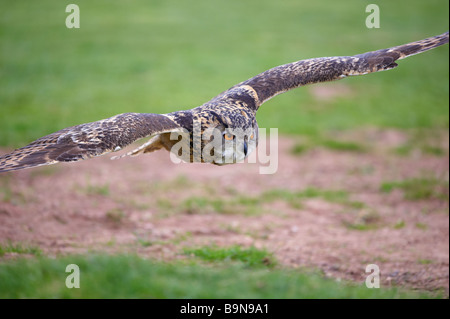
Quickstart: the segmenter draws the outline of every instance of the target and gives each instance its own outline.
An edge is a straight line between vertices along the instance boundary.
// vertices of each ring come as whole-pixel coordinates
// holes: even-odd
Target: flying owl
[[[73,162],[118,151],[141,138],[150,137],[149,141],[138,148],[123,155],[136,155],[162,149],[166,149],[187,162],[208,162],[219,165],[243,161],[258,145],[258,127],[255,116],[257,111],[262,104],[277,95],[304,85],[341,79],[346,77],[393,69],[399,65],[395,61],[438,47],[449,42],[449,32],[437,36],[395,47],[349,56],[313,58],[275,67],[230,88],[204,104],[193,109],[163,114],[139,113],[125,113],[98,121],[69,127],[40,138],[31,143],[8,154],[0,156],[0,172],[4,172],[63,162]]]

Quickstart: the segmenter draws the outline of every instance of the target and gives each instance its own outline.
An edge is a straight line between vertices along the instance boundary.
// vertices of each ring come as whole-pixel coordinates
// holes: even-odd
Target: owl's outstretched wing
[[[308,59],[276,67],[260,74],[246,81],[242,82],[215,98],[215,100],[232,95],[242,95],[253,99],[252,103],[245,102],[249,107],[258,109],[261,104],[273,97],[287,91],[304,85],[335,80],[354,75],[361,75],[369,73],[391,69],[397,67],[395,61],[432,49],[449,42],[449,32],[443,34],[418,41],[386,49],[379,50],[353,56],[328,57]]]
[[[0,172],[3,172],[62,162],[69,162],[81,160],[105,154],[112,151],[116,151],[128,145],[141,138],[168,132],[178,131],[182,128],[174,121],[173,117],[167,115],[138,113],[124,113],[102,120],[70,127],[40,138],[26,146],[15,150],[8,154],[0,156]]]
[[[234,109],[236,105],[245,106],[255,112],[262,103],[279,94],[294,88],[308,84],[335,80],[353,75],[359,75],[391,69],[398,65],[394,61],[429,50],[449,42],[449,32],[441,35],[395,47],[352,56],[318,58],[300,61],[273,68],[235,86],[203,105],[203,107],[226,107]],[[153,135],[182,130],[183,128],[177,123],[172,115],[147,114],[135,113],[125,113],[103,120],[71,127],[46,136],[8,154],[0,156],[0,172],[8,171],[62,162],[76,161],[104,154],[124,147],[141,138]]]

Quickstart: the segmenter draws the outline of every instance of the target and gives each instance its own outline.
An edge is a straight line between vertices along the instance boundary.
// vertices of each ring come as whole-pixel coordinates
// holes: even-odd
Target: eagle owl
[[[398,66],[396,61],[437,47],[449,42],[449,32],[440,35],[394,47],[351,56],[326,57],[303,60],[275,67],[232,87],[200,106],[189,110],[178,111],[167,114],[137,113],[126,113],[117,115],[107,119],[66,128],[38,139],[28,145],[0,157],[0,172],[5,172],[61,162],[70,162],[82,160],[112,152],[118,151],[137,140],[146,137],[151,137],[149,141],[125,155],[136,155],[162,149],[171,151],[184,160],[190,162],[209,162],[218,165],[243,161],[258,145],[258,126],[256,120],[256,112],[263,103],[277,95],[304,85],[341,79],[346,77],[393,69]],[[181,142],[183,147],[175,148]]]

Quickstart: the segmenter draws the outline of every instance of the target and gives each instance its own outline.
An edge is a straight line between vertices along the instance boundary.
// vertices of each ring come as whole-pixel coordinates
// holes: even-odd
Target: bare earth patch
[[[367,152],[350,152],[313,148],[299,156],[290,153],[296,139],[282,137],[279,142],[279,166],[276,175],[260,175],[257,164],[239,164],[222,167],[205,164],[172,164],[166,151],[112,162],[107,156],[78,163],[62,164],[0,175],[0,244],[19,243],[40,248],[44,255],[77,254],[91,251],[114,252],[134,252],[143,256],[165,260],[184,258],[183,247],[214,244],[224,246],[235,245],[263,247],[272,252],[282,266],[320,269],[327,276],[363,283],[367,275],[364,270],[369,263],[380,266],[382,287],[394,285],[423,290],[441,290],[448,296],[449,280],[448,146],[440,156],[418,152],[405,156],[394,154],[391,149],[405,142],[403,132],[369,130],[358,135],[357,141],[371,146]],[[396,188],[389,192],[382,191],[381,185],[386,182],[401,181],[419,178],[431,178],[442,183],[439,195],[407,200],[404,189]],[[321,195],[304,198],[296,204],[283,197],[267,200],[267,194],[274,190],[294,194],[310,188],[331,191],[343,191],[348,195],[342,200],[336,201]],[[6,253],[1,259],[13,258],[14,253]]]

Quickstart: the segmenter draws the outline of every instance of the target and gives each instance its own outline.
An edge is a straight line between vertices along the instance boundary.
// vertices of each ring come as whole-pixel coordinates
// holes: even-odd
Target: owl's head
[[[252,114],[248,114],[244,112],[235,112],[227,114],[219,114],[213,111],[210,113],[213,114],[215,126],[210,126],[204,130],[202,138],[204,143],[203,148],[203,160],[218,165],[223,165],[236,163],[244,161],[256,148],[258,144],[258,126],[255,118]]]

